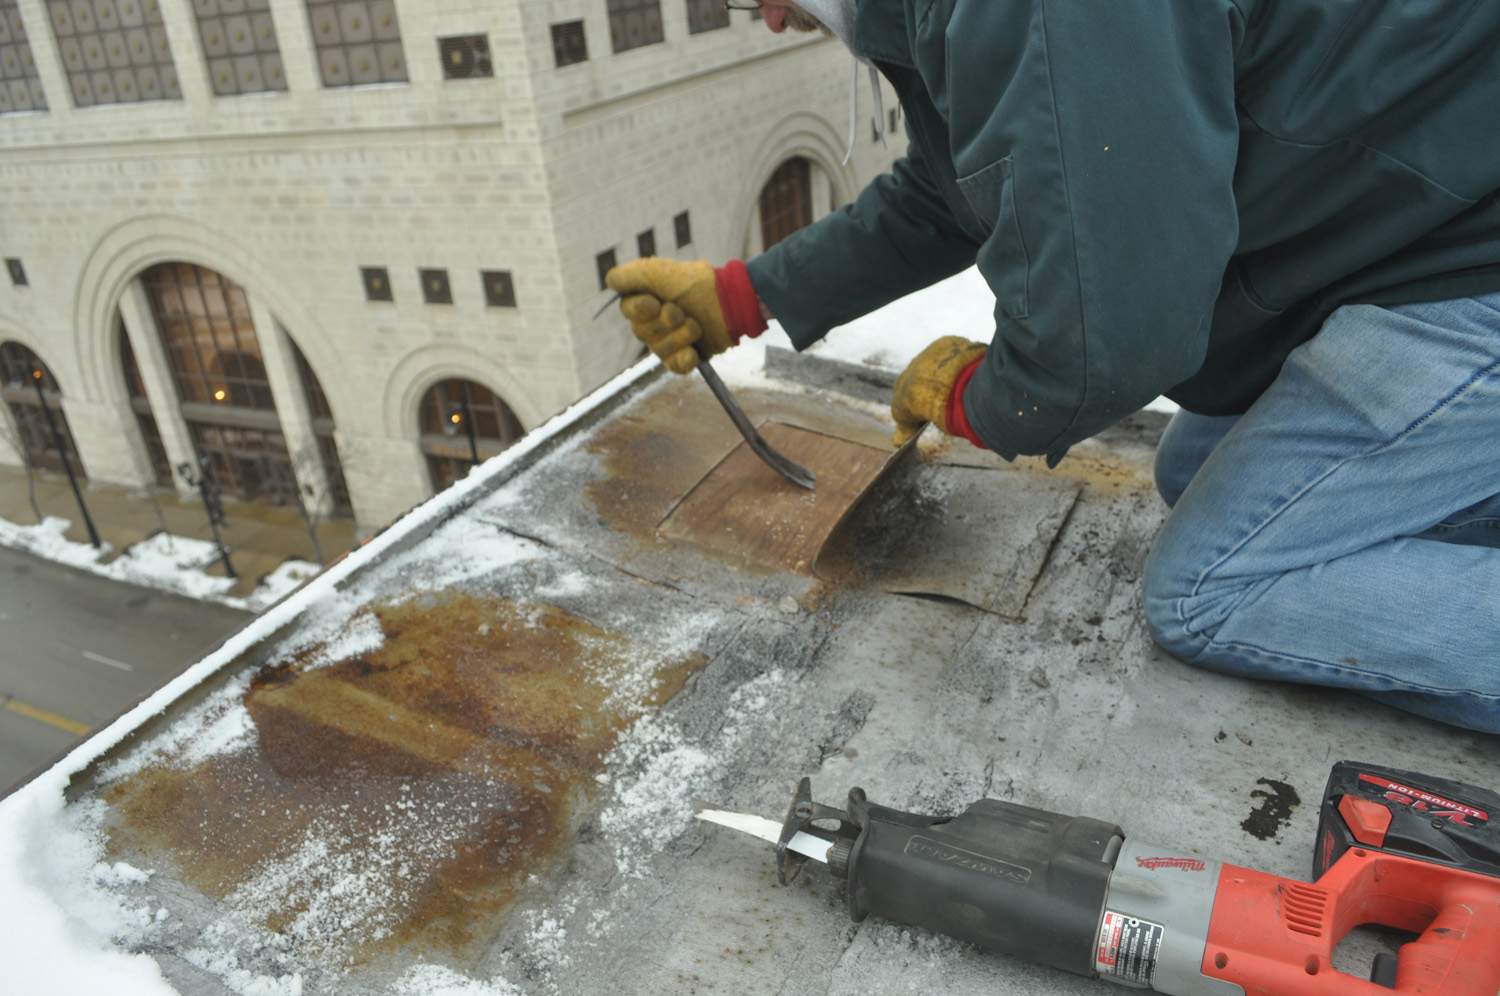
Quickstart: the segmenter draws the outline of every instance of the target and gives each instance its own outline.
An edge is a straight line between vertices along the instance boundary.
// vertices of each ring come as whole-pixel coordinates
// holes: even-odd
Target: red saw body
[[[849,913],[857,921],[871,914],[951,935],[992,950],[1137,988],[1184,996],[1294,996],[1401,993],[1429,996],[1500,996],[1500,796],[1447,780],[1344,761],[1334,768],[1322,802],[1312,884],[1271,875],[1140,842],[1106,821],[1064,816],[996,800],[982,800],[950,820],[905,813],[869,803],[861,789],[851,790],[847,812],[814,804],[805,778],[782,828],[777,867],[784,882],[795,876],[805,859],[787,847],[798,832],[827,840],[829,872],[846,881]],[[1338,943],[1357,925],[1381,925],[1414,935],[1395,955],[1377,956],[1368,979],[1337,971],[1331,960]]]

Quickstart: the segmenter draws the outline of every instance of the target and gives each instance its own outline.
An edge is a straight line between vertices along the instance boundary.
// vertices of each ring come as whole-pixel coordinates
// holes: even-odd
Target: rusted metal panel
[[[832,582],[876,587],[890,593],[935,596],[957,600],[1007,618],[1019,619],[1053,544],[1080,492],[1077,482],[1020,469],[982,469],[914,461],[878,489],[828,544],[815,565],[816,576]]]
[[[895,457],[896,453],[790,425],[772,422],[761,426],[762,435],[776,448],[817,475],[818,491],[810,492],[792,485],[763,464],[744,442],[739,445],[692,489],[660,526],[660,534],[748,564],[807,573],[830,535]]]
[[[606,755],[630,720],[669,699],[705,660],[694,652],[672,659],[564,608],[494,596],[449,591],[435,597],[372,605],[367,611],[384,636],[382,646],[325,666],[323,644],[258,670],[241,697],[254,738],[248,747],[195,762],[188,744],[102,788],[111,812],[108,853],[160,868],[256,928],[296,938],[299,948],[342,970],[400,949],[474,954],[492,938],[523,886],[571,843],[576,813],[587,804]]]

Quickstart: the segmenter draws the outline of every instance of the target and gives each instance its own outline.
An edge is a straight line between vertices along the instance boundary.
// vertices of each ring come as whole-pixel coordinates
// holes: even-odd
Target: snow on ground
[[[100,561],[113,550],[107,543],[97,550],[88,544],[67,540],[64,534],[71,522],[65,518],[48,516],[39,524],[24,527],[0,518],[0,544],[119,581],[172,592],[258,613],[322,570],[319,566],[302,560],[288,560],[264,578],[250,595],[242,599],[226,594],[236,583],[234,579],[211,575],[206,571],[220,560],[216,546],[207,541],[159,532],[131,546],[119,557],[105,564]]]

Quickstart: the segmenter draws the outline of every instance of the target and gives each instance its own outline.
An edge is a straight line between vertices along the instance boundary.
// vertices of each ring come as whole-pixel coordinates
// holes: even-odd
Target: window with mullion
[[[0,0],[0,114],[46,111],[48,107],[17,0]]]
[[[287,90],[287,84],[269,0],[193,0],[194,14],[211,84],[215,94],[220,96]]]
[[[150,268],[143,277],[155,320],[168,355],[179,394],[182,401],[262,411],[276,410],[244,289],[216,272],[187,263],[167,263]]]
[[[616,54],[646,45],[663,42],[664,36],[660,4],[660,0],[608,0],[608,10],[612,47]]]
[[[322,80],[325,87],[338,87],[393,82],[407,82],[408,78],[395,0],[307,0],[311,29]]]
[[[173,56],[157,0],[49,0],[48,12],[60,55],[76,107],[163,100],[180,100],[181,94]]]

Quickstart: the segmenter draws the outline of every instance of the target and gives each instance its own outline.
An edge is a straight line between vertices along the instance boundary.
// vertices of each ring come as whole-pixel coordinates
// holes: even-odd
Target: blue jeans
[[[1291,355],[1273,386],[1240,417],[1175,416],[1162,438],[1157,459],[1157,485],[1172,510],[1145,566],[1143,605],[1154,637],[1166,650],[1189,663],[1246,677],[1345,687],[1408,711],[1470,729],[1500,734],[1500,294],[1388,308],[1363,305],[1340,308],[1317,336]]]

